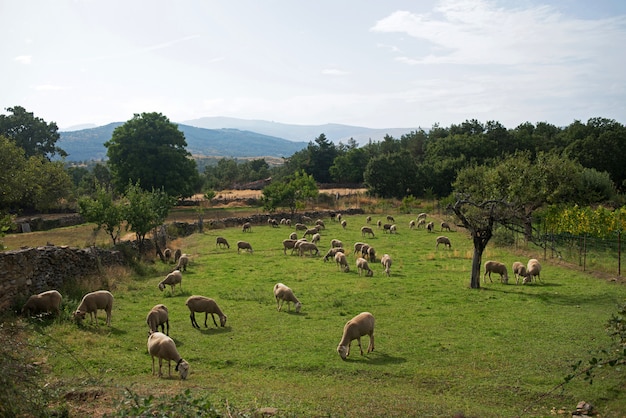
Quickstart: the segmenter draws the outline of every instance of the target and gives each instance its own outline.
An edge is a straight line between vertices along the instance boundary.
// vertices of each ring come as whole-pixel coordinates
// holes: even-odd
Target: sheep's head
[[[161,282],[162,283],[159,283],[158,287],[160,291],[163,291],[165,288],[165,284]]]
[[[179,372],[181,380],[185,380],[187,377],[189,371],[189,367],[188,363],[184,360],[182,358],[176,366],[175,370]]]
[[[295,309],[296,313],[299,313],[302,307],[302,306],[301,302],[297,302],[295,305]]]
[[[344,346],[340,345],[337,347],[337,351],[340,356],[343,359],[341,360],[346,360],[348,354],[348,350],[347,346]]]
[[[220,317],[220,323],[221,327],[225,327],[225,326],[227,320],[227,316],[225,315],[221,316]]]
[[[76,310],[73,315],[74,319],[79,322],[85,319],[86,313],[79,310]]]

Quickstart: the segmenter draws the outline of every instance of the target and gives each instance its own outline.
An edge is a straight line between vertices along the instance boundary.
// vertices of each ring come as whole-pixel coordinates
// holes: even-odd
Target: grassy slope
[[[358,277],[350,249],[351,272],[342,274],[333,263],[324,263],[320,257],[283,256],[281,242],[293,230],[256,225],[250,234],[237,229],[216,230],[194,235],[180,242],[183,251],[190,254],[193,260],[183,279],[183,290],[159,292],[157,284],[171,268],[157,263],[153,274],[137,278],[112,277],[116,301],[112,328],[79,327],[63,319],[44,328],[45,335],[37,335],[32,342],[43,347],[56,384],[80,386],[91,380],[119,395],[125,386],[143,394],[171,393],[187,387],[223,406],[224,400],[241,409],[268,406],[280,408],[281,414],[303,416],[449,416],[460,410],[468,416],[518,416],[526,407],[529,416],[549,416],[551,407],[573,409],[579,400],[591,401],[606,416],[626,414],[626,398],[617,394],[625,385],[612,372],[590,384],[576,380],[563,391],[541,398],[543,394],[561,381],[575,361],[588,358],[589,350],[606,347],[610,341],[602,328],[619,303],[625,302],[626,290],[622,284],[608,282],[544,262],[543,284],[524,285],[488,283],[480,290],[468,289],[472,250],[471,242],[463,232],[450,232],[453,250],[435,249],[435,233],[408,229],[409,216],[396,216],[400,234],[388,235],[378,231],[376,238],[366,240],[381,254],[388,253],[394,258],[391,278],[384,277],[380,263],[373,263],[374,278]],[[144,315],[157,302],[170,307],[170,333],[192,370],[186,382],[151,377],[151,361],[146,351],[147,328]],[[361,357],[355,340],[349,360],[342,362],[335,350],[346,321],[363,310],[372,312],[376,318],[376,351]],[[194,330],[184,300],[193,293],[215,298],[228,317],[226,328],[216,328],[209,316],[209,329]],[[347,217],[348,229],[342,230],[335,222],[327,221],[320,248],[327,249],[331,238],[339,238],[349,246],[362,239],[359,230],[366,216]],[[277,281],[290,285],[303,304],[302,313],[277,312],[271,289]],[[482,260],[497,259],[509,266],[520,258],[490,246]],[[237,254],[234,244],[239,239],[251,241],[255,254]],[[230,250],[215,248],[215,236],[224,235],[232,245]],[[78,304],[78,300],[67,302],[66,315]]]

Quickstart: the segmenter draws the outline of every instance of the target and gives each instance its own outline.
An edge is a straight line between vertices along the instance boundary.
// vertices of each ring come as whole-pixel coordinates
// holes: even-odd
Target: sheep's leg
[[[204,322],[205,328],[208,328],[207,322],[208,316],[208,312],[205,312],[205,320]]]
[[[358,336],[357,340],[359,347],[361,356],[362,355],[364,354],[363,351],[361,343],[361,338],[359,337]]]
[[[169,321],[170,320],[166,321],[167,328],[166,335],[170,336],[169,335]],[[163,328],[163,325],[162,326]]]
[[[218,325],[216,321],[213,313],[211,313],[212,318],[214,323],[217,328],[218,326]]]
[[[155,373],[155,360],[154,356],[150,356],[152,357],[152,375],[156,374]]]
[[[161,377],[162,377],[162,358],[159,357],[159,371],[158,376]]]
[[[373,352],[374,350],[374,336],[373,332],[369,334],[370,339],[367,352]]]
[[[171,375],[171,360],[168,360],[168,376],[169,378],[173,377]]]
[[[110,326],[111,326],[111,309],[110,309],[106,311],[107,319],[107,325]]]
[[[195,313],[193,311],[190,313],[190,317],[192,325],[195,328],[200,328],[195,318]]]

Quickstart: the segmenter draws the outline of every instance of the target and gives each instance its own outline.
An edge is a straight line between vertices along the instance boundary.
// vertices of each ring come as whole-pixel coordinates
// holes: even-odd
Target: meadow
[[[104,285],[116,296],[111,327],[106,327],[100,311],[100,326],[76,325],[69,317],[80,301],[75,292],[65,299],[62,317],[51,321],[29,320],[30,340],[46,369],[47,384],[61,393],[98,393],[97,398],[86,403],[72,402],[72,397],[61,398],[75,415],[123,415],[130,404],[167,399],[186,391],[190,398],[208,400],[224,417],[236,412],[248,417],[259,408],[276,408],[276,416],[305,417],[348,417],[465,416],[485,417],[569,415],[582,399],[593,404],[601,416],[626,416],[624,372],[616,368],[602,370],[591,385],[579,377],[555,391],[576,361],[589,359],[596,350],[609,347],[612,343],[603,326],[626,298],[624,283],[602,279],[543,257],[543,251],[534,248],[510,249],[489,245],[482,259],[503,261],[509,268],[509,283],[504,285],[496,274],[478,290],[469,288],[473,244],[463,229],[443,233],[451,239],[453,249],[435,248],[435,238],[442,233],[407,228],[412,215],[395,215],[399,234],[386,234],[374,226],[376,237],[363,239],[360,232],[367,215],[347,216],[347,229],[326,218],[320,246],[321,256],[283,254],[282,242],[294,229],[256,224],[248,234],[237,228],[208,230],[171,243],[190,255],[191,263],[183,276],[182,289],[159,291],[157,285],[173,267],[158,260],[147,264],[142,275],[118,268],[107,272]],[[187,381],[180,381],[174,371],[171,379],[151,376],[151,360],[146,349],[147,334],[146,313],[157,303],[164,303],[170,311],[170,334],[191,370]],[[336,352],[345,322],[362,311],[370,311],[376,318],[375,351],[361,356],[356,341],[346,362]],[[191,294],[213,297],[228,317],[225,328],[216,327],[209,315],[207,328],[193,329],[185,301]],[[393,259],[390,278],[385,275],[379,262],[371,263],[374,277],[358,276],[352,245],[363,240],[376,248],[378,257],[387,252]],[[532,257],[542,260],[541,282],[517,286],[510,267],[514,261],[526,261]],[[290,286],[303,305],[302,312],[278,311],[271,289],[278,281]],[[341,239],[348,249],[350,272],[340,272],[335,263],[322,261],[331,238]],[[237,253],[236,240],[250,241],[254,253]],[[216,236],[224,236],[231,244],[230,250],[215,247]],[[95,290],[99,283],[86,283],[81,291]],[[368,336],[361,339],[366,349]]]

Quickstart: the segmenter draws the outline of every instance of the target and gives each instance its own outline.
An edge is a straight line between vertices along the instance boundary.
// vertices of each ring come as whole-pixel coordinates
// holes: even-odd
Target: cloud
[[[338,69],[330,68],[328,69],[326,69],[322,70],[322,74],[326,75],[337,76],[342,76],[349,75],[350,73],[346,71]]]
[[[32,56],[28,55],[22,55],[15,57],[13,60],[21,64],[30,64],[32,61]]]

